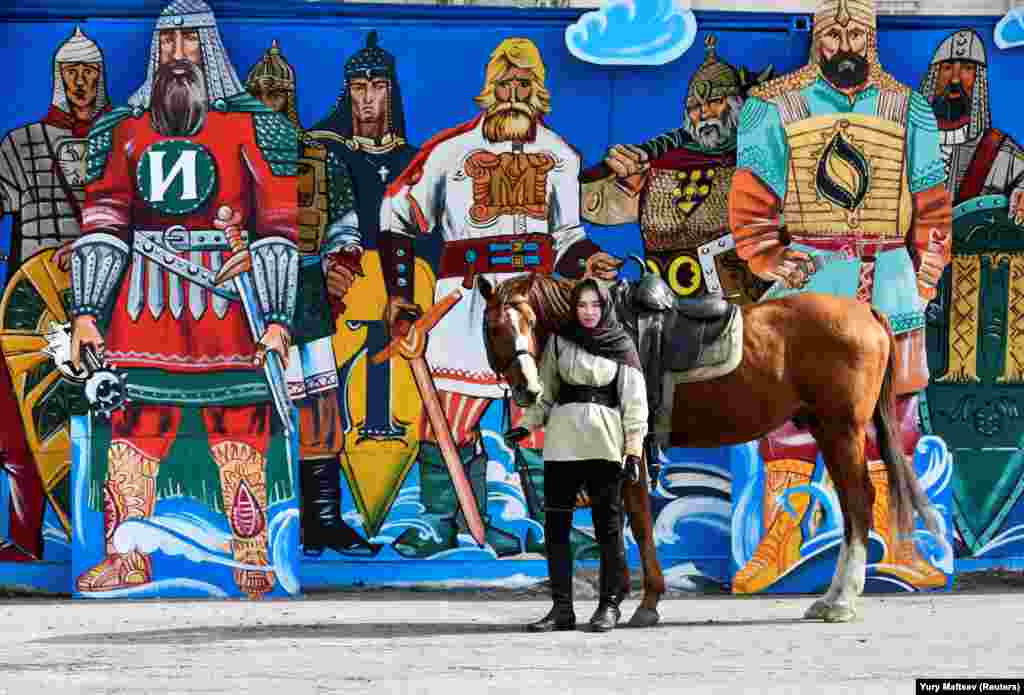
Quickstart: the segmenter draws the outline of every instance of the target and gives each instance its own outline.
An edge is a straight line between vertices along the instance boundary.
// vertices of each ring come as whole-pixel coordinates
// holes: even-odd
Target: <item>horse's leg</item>
[[[864,427],[846,422],[839,424],[822,426],[816,435],[822,454],[838,495],[844,522],[844,541],[831,586],[823,598],[810,607],[805,617],[821,618],[828,622],[847,622],[855,618],[857,600],[864,588],[868,538],[874,501],[874,492],[864,459]]]
[[[648,492],[649,486],[646,467],[641,467],[642,472],[640,481],[636,483],[626,482],[623,490],[625,507],[634,537],[638,543],[643,572],[644,584],[642,600],[629,622],[630,627],[647,627],[655,625],[660,619],[657,607],[661,596],[666,590],[664,577],[657,556],[654,538],[654,529]]]

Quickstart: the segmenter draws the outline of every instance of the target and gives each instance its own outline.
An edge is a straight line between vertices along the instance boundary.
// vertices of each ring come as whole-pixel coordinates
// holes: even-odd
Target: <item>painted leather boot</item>
[[[116,552],[113,543],[114,534],[119,526],[129,519],[148,518],[153,514],[156,498],[156,478],[159,462],[155,459],[148,457],[129,443],[122,441],[113,441],[109,447],[107,479],[103,487],[105,543],[106,557],[102,562],[83,573],[76,581],[76,589],[82,593],[113,591],[142,585],[152,581],[152,566],[148,555],[135,551],[123,554]]]
[[[327,549],[346,555],[375,556],[382,546],[370,543],[341,519],[340,466],[336,458],[304,460],[300,463],[302,492],[302,534],[304,555],[319,556]]]
[[[811,496],[807,493],[790,494],[788,499],[795,515],[777,504],[777,498],[789,488],[809,484],[815,467],[813,463],[797,459],[779,459],[765,462],[764,505],[764,526],[766,532],[751,558],[732,580],[733,593],[755,593],[763,590],[772,584],[799,560],[801,546],[804,541],[801,522],[810,504]]]
[[[266,459],[259,451],[247,444],[238,442],[223,442],[212,447],[211,454],[219,469],[225,509],[232,535],[232,548],[234,559],[240,563],[268,568],[266,569],[233,569],[234,579],[239,589],[251,599],[259,599],[274,589],[275,577],[268,559],[267,518],[268,502],[265,472],[266,468]]]

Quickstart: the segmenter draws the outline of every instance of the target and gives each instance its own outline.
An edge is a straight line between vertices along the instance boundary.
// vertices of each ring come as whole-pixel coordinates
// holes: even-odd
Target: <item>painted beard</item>
[[[822,59],[821,64],[822,72],[826,79],[835,86],[841,89],[848,89],[864,84],[868,78],[869,64],[865,57],[857,54],[845,52],[838,52],[829,60]]]
[[[155,130],[162,135],[176,137],[191,135],[199,131],[204,124],[207,114],[207,94],[204,76],[200,68],[187,60],[178,60],[160,66],[154,79],[151,103],[151,119]]]
[[[734,112],[731,108],[720,117],[701,120],[696,126],[690,128],[691,134],[702,148],[710,150],[719,149],[736,142],[737,117]]]
[[[971,106],[971,99],[960,87],[946,86],[943,94],[934,98],[932,102],[933,111],[940,122],[959,123],[970,114]],[[952,96],[952,93],[957,93],[957,96]]]
[[[530,104],[519,102],[497,102],[488,109],[484,120],[483,133],[486,139],[491,142],[515,141],[522,142],[532,140],[538,118],[538,113]]]

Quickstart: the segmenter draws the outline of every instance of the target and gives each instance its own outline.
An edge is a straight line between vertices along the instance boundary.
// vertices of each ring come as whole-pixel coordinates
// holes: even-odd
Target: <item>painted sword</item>
[[[377,365],[398,353],[408,361],[429,421],[452,480],[454,489],[471,535],[481,548],[485,543],[485,528],[471,484],[467,477],[456,445],[422,349],[413,354],[401,345],[404,335],[392,340],[386,348],[370,358],[371,363]],[[462,298],[462,291],[457,289],[429,308],[411,325],[423,337],[423,348],[428,333]]]
[[[264,356],[263,367],[272,399],[285,433],[290,438],[293,433],[293,425],[291,415],[291,402],[288,392],[282,358],[276,351],[267,349]],[[238,293],[254,341],[257,345],[268,328],[260,310],[251,276],[251,270],[243,268],[231,278]],[[237,257],[246,250],[245,241],[237,234],[227,234],[232,253]],[[233,213],[226,205],[218,209],[218,217],[226,222]],[[222,269],[222,274],[234,265],[225,265]]]

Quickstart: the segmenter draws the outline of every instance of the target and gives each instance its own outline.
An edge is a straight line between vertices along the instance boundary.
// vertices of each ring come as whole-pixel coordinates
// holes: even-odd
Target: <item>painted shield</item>
[[[923,428],[945,439],[954,456],[954,515],[958,529],[972,553],[977,554],[993,538],[1024,491],[1024,285],[1024,230],[1009,219],[1006,196],[983,196],[960,204],[954,211],[953,260],[943,276],[936,299],[928,307],[927,345],[931,381],[921,408]]]
[[[0,301],[0,345],[7,363],[22,417],[23,426],[47,495],[66,530],[70,531],[68,512],[68,475],[71,457],[70,416],[87,412],[84,390],[84,376],[70,364],[70,322],[68,310],[70,298],[70,282],[68,274],[59,269],[54,259],[55,249],[47,249],[26,260],[12,276]]]
[[[365,277],[358,278],[346,296],[347,311],[339,320],[333,341],[343,392],[343,424],[345,431],[345,447],[341,457],[341,465],[367,538],[379,533],[418,451],[422,416],[422,403],[408,362],[397,355],[380,365],[371,365],[369,357],[383,350],[388,344],[387,328],[382,318],[387,299],[378,251],[365,252],[362,260]],[[426,261],[418,259],[415,266],[415,302],[424,308],[432,305],[435,277]]]

